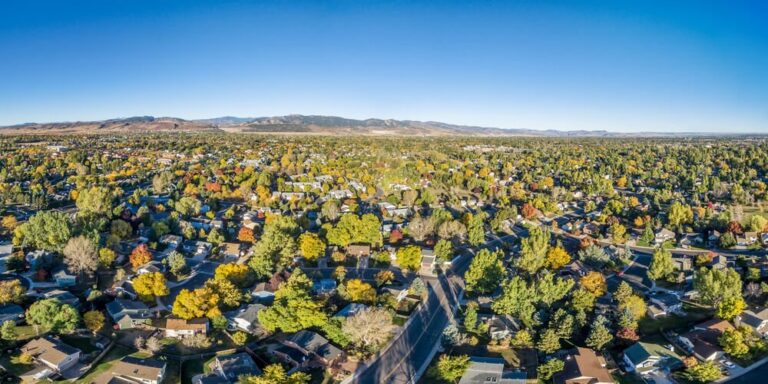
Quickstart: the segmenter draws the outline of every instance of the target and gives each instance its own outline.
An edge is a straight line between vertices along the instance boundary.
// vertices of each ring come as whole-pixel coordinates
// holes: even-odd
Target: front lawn
[[[647,316],[640,320],[639,325],[639,330],[641,334],[648,335],[660,332],[662,330],[669,330],[684,331],[696,324],[707,320],[713,316],[712,310],[693,306],[683,303],[683,309],[687,314],[684,316],[678,316],[673,314],[655,319]]]
[[[78,380],[77,383],[86,384],[93,382],[99,376],[110,369],[114,364],[125,356],[130,355],[134,350],[118,345],[115,345],[100,361],[97,366],[91,368],[87,375]]]
[[[16,376],[19,376],[29,371],[34,368],[34,364],[24,364],[19,361],[19,356],[18,354],[11,356],[3,355],[0,359],[0,364],[10,373]]]

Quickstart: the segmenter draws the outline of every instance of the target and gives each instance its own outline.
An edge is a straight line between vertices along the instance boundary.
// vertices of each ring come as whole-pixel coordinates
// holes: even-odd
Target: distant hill
[[[0,133],[11,134],[84,134],[117,133],[175,132],[206,131],[218,131],[217,125],[169,117],[138,116],[126,118],[112,119],[100,121],[40,123],[28,123],[4,127],[0,127]]]
[[[332,116],[306,115],[288,115],[286,116],[262,117],[247,119],[226,117],[197,121],[211,122],[228,131],[271,133],[299,133],[345,135],[368,135],[447,136],[461,135],[478,136],[605,136],[611,133],[604,131],[546,131],[527,129],[507,129],[487,127],[456,125],[431,121],[426,122],[409,120],[379,119],[369,119],[361,120]]]
[[[289,115],[282,116],[247,118],[228,116],[207,119],[187,120],[170,117],[143,116],[96,121],[80,122],[30,123],[4,127],[0,127],[0,134],[80,134],[170,132],[225,132],[333,135],[358,135],[425,136],[523,136],[546,137],[663,137],[715,136],[711,134],[683,133],[655,133],[651,132],[631,133],[619,133],[600,130],[576,130],[572,131],[550,130],[539,130],[520,128],[501,128],[459,125],[430,121],[379,119],[374,118],[361,120],[332,116],[308,115]]]

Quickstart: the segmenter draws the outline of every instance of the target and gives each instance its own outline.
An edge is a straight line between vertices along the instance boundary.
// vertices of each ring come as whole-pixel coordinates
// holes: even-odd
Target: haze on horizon
[[[39,122],[93,120],[140,115],[169,116],[192,119],[224,116],[254,117],[293,114],[335,115],[351,118],[395,118],[506,128],[664,132],[768,132],[768,3],[757,1],[664,2],[562,1],[549,2],[523,1],[180,1],[55,1],[11,0],[0,3],[0,80],[0,125]]]

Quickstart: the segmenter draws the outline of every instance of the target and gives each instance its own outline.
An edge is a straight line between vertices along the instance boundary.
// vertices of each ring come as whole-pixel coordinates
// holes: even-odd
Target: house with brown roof
[[[371,250],[370,245],[349,245],[346,250],[347,256],[358,257],[358,258],[362,257],[366,257],[370,256]]]
[[[560,372],[553,377],[556,384],[606,384],[615,383],[606,367],[606,363],[604,359],[596,354],[592,349],[577,347],[575,351],[566,357],[563,371]]]
[[[721,349],[718,341],[725,331],[734,328],[727,320],[714,319],[703,323],[697,324],[691,331],[679,336],[678,339],[682,345],[698,359],[704,361],[713,361],[718,359],[724,355],[724,351]]]
[[[162,382],[165,376],[166,362],[153,359],[143,359],[127,356],[122,359],[112,366],[111,371],[113,377],[121,379],[130,383],[143,384],[158,384]]]
[[[48,335],[31,341],[21,347],[21,353],[31,355],[36,364],[36,368],[20,376],[24,381],[37,382],[73,367],[79,362],[81,351],[64,343],[58,338]]]
[[[157,328],[164,330],[165,337],[174,337],[176,338],[193,336],[199,334],[207,335],[209,328],[209,322],[207,318],[197,318],[188,320],[177,318],[167,318],[165,319],[160,319],[157,324]]]

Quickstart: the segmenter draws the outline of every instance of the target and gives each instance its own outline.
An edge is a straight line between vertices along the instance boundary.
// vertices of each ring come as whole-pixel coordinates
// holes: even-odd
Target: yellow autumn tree
[[[599,272],[595,271],[591,271],[581,278],[580,282],[582,287],[597,297],[602,296],[606,291],[607,287],[605,278],[603,274]]]
[[[351,301],[358,302],[373,302],[376,298],[376,291],[370,284],[366,283],[359,279],[352,279],[347,282],[346,286],[347,292],[349,296]]]
[[[173,305],[172,312],[175,315],[183,319],[190,319],[204,317],[212,318],[223,315],[218,306],[220,298],[211,288],[197,288],[193,291],[184,289],[180,292]]]
[[[169,294],[169,290],[166,283],[166,277],[161,273],[157,272],[143,273],[132,280],[134,289],[143,301],[153,301],[157,297],[165,296]]]
[[[547,253],[546,258],[546,266],[553,270],[557,270],[571,262],[571,258],[567,251],[560,246],[551,248]]]

